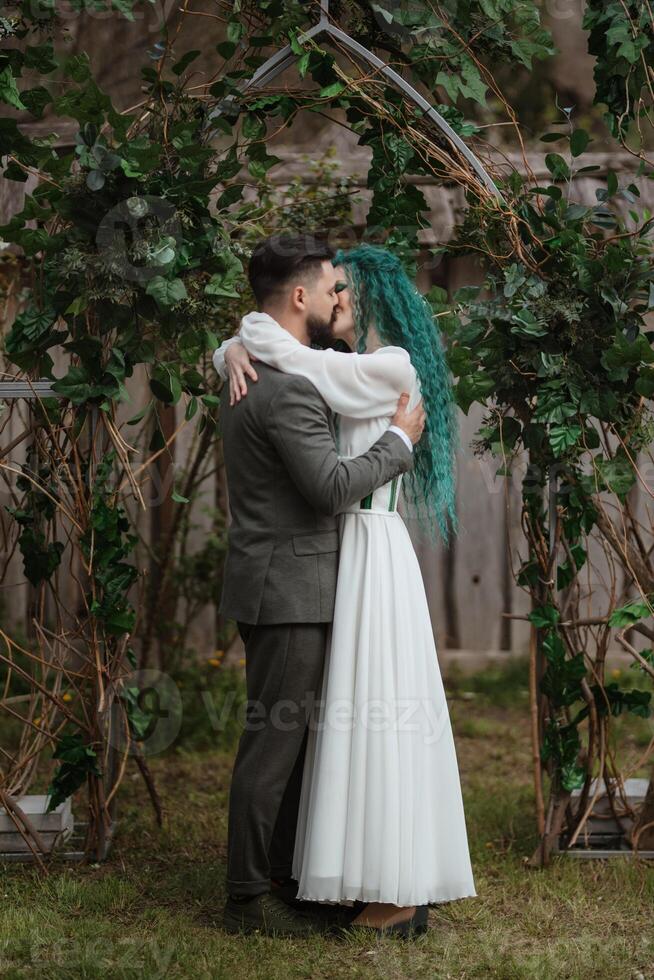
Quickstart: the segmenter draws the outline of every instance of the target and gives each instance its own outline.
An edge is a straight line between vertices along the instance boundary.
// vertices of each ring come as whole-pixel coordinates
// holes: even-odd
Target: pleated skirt
[[[340,563],[334,617],[329,636],[322,688],[310,722],[292,872],[299,882],[299,897],[310,900],[384,902],[406,907],[476,896],[470,858],[456,751],[421,571],[406,525],[399,513],[347,513],[340,516]]]

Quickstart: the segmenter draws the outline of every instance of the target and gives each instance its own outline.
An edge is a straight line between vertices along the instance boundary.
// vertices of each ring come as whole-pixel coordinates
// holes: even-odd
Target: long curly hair
[[[425,432],[415,449],[414,469],[404,477],[408,491],[407,500],[414,505],[420,523],[426,526],[434,537],[436,516],[444,542],[448,543],[450,527],[455,534],[459,530],[455,504],[456,454],[459,444],[457,411],[442,336],[428,303],[406,273],[399,259],[385,248],[364,244],[348,250],[338,250],[333,260],[334,266],[343,266],[351,292],[358,352],[365,353],[369,328],[374,328],[382,344],[401,347],[407,351],[419,378],[426,417]]]

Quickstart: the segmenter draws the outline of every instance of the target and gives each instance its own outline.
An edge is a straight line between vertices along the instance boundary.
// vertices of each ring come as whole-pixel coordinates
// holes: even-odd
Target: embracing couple
[[[454,482],[456,413],[442,341],[428,305],[392,253],[367,244],[334,254],[326,244],[307,235],[277,235],[261,243],[252,254],[248,273],[258,309],[243,318],[239,333],[214,352],[213,363],[223,380],[221,424],[231,516],[221,612],[236,621],[246,649],[247,716],[233,771],[229,807],[226,930],[300,936],[344,926],[414,937],[426,929],[428,905],[475,895],[455,748],[420,567],[398,505],[401,491],[422,522],[448,536],[448,523],[456,529]]]

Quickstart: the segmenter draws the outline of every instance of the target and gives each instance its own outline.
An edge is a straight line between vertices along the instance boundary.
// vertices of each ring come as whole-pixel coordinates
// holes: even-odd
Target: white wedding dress
[[[308,900],[382,902],[408,907],[475,896],[456,753],[421,571],[407,528],[397,509],[400,476],[339,517],[340,555],[334,615],[327,647],[322,692],[310,723],[292,873],[299,882],[298,897]],[[249,353],[277,369],[307,377],[339,417],[339,454],[347,458],[365,453],[389,426],[402,390],[410,392],[410,408],[420,400],[419,382],[406,350],[384,346],[367,355],[315,350],[302,345],[268,315],[254,312],[243,319],[239,336]],[[230,340],[214,353],[215,368],[225,377],[223,353]]]

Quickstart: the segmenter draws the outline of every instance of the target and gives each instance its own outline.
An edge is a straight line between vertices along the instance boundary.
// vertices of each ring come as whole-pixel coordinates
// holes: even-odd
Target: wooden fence
[[[514,585],[511,569],[517,570],[524,548],[520,531],[520,485],[524,465],[517,464],[513,478],[495,477],[499,460],[477,458],[469,447],[485,413],[474,405],[467,416],[460,412],[462,450],[458,463],[458,509],[461,531],[448,550],[426,544],[413,521],[407,521],[422,568],[441,662],[445,665],[455,660],[475,667],[489,658],[527,653],[530,624],[519,618],[529,611],[529,597]],[[140,570],[152,573],[148,551],[166,532],[171,519],[170,496],[173,479],[185,469],[198,418],[184,425],[184,404],[169,409],[166,421],[170,431],[182,426],[164,465],[147,477],[153,504],[143,511],[133,499],[128,506],[144,542],[135,556]],[[449,238],[461,200],[457,191],[424,184],[423,188],[432,209],[431,227],[423,234],[424,254],[421,258],[420,286],[425,289],[433,282],[450,289],[481,281],[481,270],[468,258],[434,265],[428,248]],[[19,629],[29,635],[35,595],[23,575],[21,554],[15,550],[0,586],[0,622],[5,630]],[[201,548],[213,526],[213,509],[225,500],[224,476],[220,464],[220,445],[215,445],[206,460],[207,477],[190,513],[193,526],[187,541],[189,552]],[[582,583],[588,615],[606,608],[608,571],[602,552],[591,543],[588,572]],[[218,621],[215,604],[210,603],[194,614],[188,633],[188,646],[201,657],[211,656],[216,646]],[[592,204],[606,168],[634,170],[632,161],[595,154],[601,172],[575,181],[574,198]],[[12,522],[4,505],[16,506],[15,477],[3,470],[0,476],[0,529],[5,550]],[[140,372],[127,385],[132,401],[120,406],[119,424],[131,417],[150,399],[147,378]],[[0,189],[0,219],[4,221],[20,208],[23,193],[32,187],[31,179],[24,185],[6,181]],[[0,401],[0,452],[20,434],[25,408],[19,405],[7,423],[7,406]],[[367,161],[361,152],[341,142],[335,148],[345,174],[365,174]],[[306,171],[307,164],[293,147],[279,145],[274,151],[287,159],[280,169],[286,181]],[[653,480],[649,473],[649,491],[638,484],[633,490],[633,504],[651,528],[649,509]],[[367,197],[361,178],[360,199],[354,210],[354,222],[359,231],[364,226]],[[11,323],[17,297],[11,296],[5,301],[3,334]],[[25,460],[25,443],[20,443],[6,458],[17,467]],[[73,586],[64,561],[58,570],[59,588],[65,591]],[[654,211],[654,188],[642,182],[643,202]],[[529,158],[537,177],[546,174],[541,155]],[[56,360],[56,374],[63,375],[66,365],[60,353]],[[312,148],[317,157],[328,145],[319,143]],[[10,365],[0,365],[3,371],[16,374]],[[11,273],[3,274],[3,281],[11,280]],[[638,650],[645,645],[634,638]],[[122,431],[129,442],[129,428]]]

